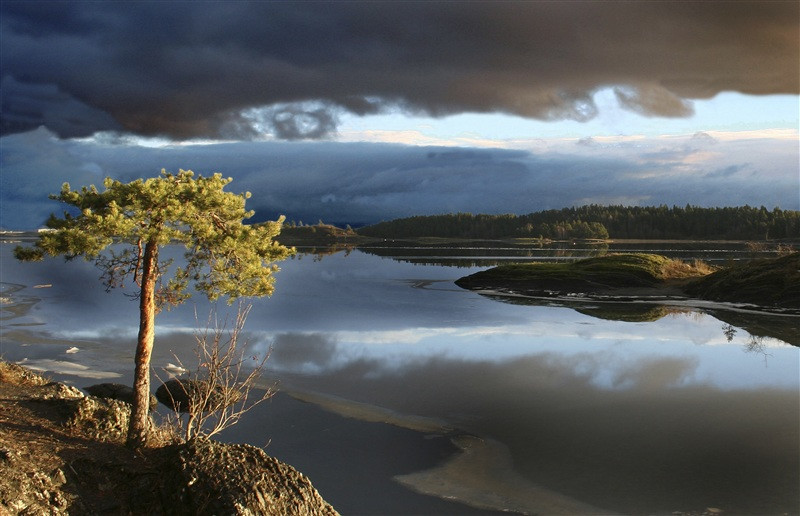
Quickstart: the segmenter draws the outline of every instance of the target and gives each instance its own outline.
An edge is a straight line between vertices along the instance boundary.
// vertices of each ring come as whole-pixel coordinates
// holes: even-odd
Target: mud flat
[[[495,440],[464,433],[441,421],[431,418],[402,414],[380,407],[316,393],[291,392],[291,397],[308,402],[345,417],[362,421],[383,423],[420,432],[433,433],[447,437],[458,451],[435,467],[406,474],[394,475],[394,481],[418,493],[458,502],[477,509],[507,513],[530,514],[613,514],[608,511],[587,504],[530,482],[514,472],[513,463],[509,450],[505,445]]]
[[[506,446],[496,441],[469,435],[458,435],[451,440],[461,449],[461,453],[440,466],[429,470],[395,477],[397,481],[419,492],[460,501],[473,506],[526,514],[574,515],[613,514],[529,482],[513,472],[513,462]]]

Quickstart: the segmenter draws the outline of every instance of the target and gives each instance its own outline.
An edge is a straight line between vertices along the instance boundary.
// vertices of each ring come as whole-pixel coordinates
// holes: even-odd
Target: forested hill
[[[590,205],[581,207],[542,211],[524,215],[493,215],[464,213],[403,218],[360,228],[358,234],[371,237],[393,238],[444,237],[479,239],[520,238],[574,239],[578,238],[752,240],[800,238],[800,211],[758,208],[748,206],[713,208],[665,206],[651,207],[635,207]]]

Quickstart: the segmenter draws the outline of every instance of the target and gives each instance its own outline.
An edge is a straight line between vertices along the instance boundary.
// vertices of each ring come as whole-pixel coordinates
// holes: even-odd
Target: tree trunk
[[[146,444],[150,422],[149,409],[150,387],[150,361],[154,341],[156,308],[155,301],[155,291],[157,275],[158,248],[156,242],[148,242],[145,246],[142,264],[140,304],[140,323],[135,358],[134,389],[134,396],[128,432],[127,445],[134,448],[142,447]]]

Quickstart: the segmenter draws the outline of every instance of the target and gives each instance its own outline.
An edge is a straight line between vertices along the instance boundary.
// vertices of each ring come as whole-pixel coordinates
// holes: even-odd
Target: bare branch
[[[237,423],[243,415],[255,406],[272,397],[275,391],[274,387],[269,387],[262,392],[255,394],[269,354],[262,357],[245,356],[246,343],[241,342],[243,327],[252,306],[240,303],[232,327],[227,327],[227,319],[220,324],[216,317],[216,313],[212,311],[204,328],[195,332],[197,367],[183,379],[173,379],[163,383],[156,394],[160,401],[178,412],[187,414],[185,419],[177,415],[171,422],[186,441],[201,435],[210,437]],[[183,366],[179,359],[175,357],[179,365]]]

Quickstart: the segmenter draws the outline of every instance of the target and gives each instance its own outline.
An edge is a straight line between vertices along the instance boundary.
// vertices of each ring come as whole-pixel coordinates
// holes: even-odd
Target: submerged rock
[[[241,399],[242,393],[233,386],[212,385],[203,380],[181,379],[174,379],[166,382],[157,389],[155,396],[162,403],[176,412],[188,412],[196,409],[200,412],[214,411],[232,404]]]
[[[84,390],[93,396],[100,398],[117,400],[132,404],[134,397],[134,392],[131,386],[117,383],[100,383],[85,388]],[[151,393],[149,403],[150,412],[154,410],[158,402],[157,398]]]

